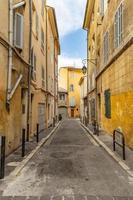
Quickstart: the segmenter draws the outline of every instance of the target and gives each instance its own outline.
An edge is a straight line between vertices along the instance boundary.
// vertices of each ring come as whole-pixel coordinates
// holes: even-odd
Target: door
[[[102,122],[101,121],[101,94],[98,94],[98,123]]]
[[[59,110],[59,114],[61,114],[63,119],[67,118],[68,116],[67,108],[65,107],[60,107]]]
[[[71,109],[71,117],[74,118],[74,109]]]
[[[39,127],[39,131],[43,131],[45,128],[45,104],[39,104],[38,107],[38,119]]]

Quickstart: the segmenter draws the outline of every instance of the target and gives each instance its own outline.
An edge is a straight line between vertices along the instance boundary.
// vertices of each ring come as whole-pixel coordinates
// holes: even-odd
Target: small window
[[[108,60],[109,54],[109,34],[107,31],[104,37],[104,63],[106,64]]]
[[[60,100],[63,100],[64,102],[65,98],[65,94],[60,94]]]
[[[74,91],[74,85],[72,83],[70,86],[70,90],[71,92]]]
[[[105,114],[106,118],[111,118],[111,96],[110,89],[106,90],[105,90],[104,94],[105,98]]]
[[[22,49],[23,47],[23,15],[19,14],[20,13],[15,13],[15,30],[14,39],[14,43],[17,48]]]
[[[114,31],[114,35],[115,41],[114,40],[115,44],[115,48],[119,47],[120,43],[121,44],[123,37],[123,4],[121,4],[118,9],[115,15]]]

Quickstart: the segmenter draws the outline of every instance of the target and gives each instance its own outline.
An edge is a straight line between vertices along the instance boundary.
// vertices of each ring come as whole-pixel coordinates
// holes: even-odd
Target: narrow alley
[[[88,134],[81,126],[79,120],[69,119],[63,121],[57,130],[52,137],[48,140],[46,144],[42,146],[39,150],[24,168],[18,176],[11,179],[7,177],[3,182],[2,187],[3,190],[2,199],[6,199],[6,196],[10,196],[10,199],[17,200],[23,199],[50,200],[50,199],[55,200],[72,200],[87,200],[97,199],[101,200],[120,199],[132,199],[133,193],[133,183],[128,176],[112,158],[91,138]]]

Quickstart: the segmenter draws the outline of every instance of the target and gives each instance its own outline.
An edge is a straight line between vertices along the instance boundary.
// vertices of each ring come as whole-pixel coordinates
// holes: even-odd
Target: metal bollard
[[[0,179],[3,179],[5,174],[5,143],[6,137],[4,136],[0,136]]]
[[[53,118],[53,127],[55,127],[55,118]]]
[[[37,124],[37,129],[36,138],[37,144],[39,141],[39,124]]]
[[[26,156],[25,155],[25,129],[22,129],[22,157]]]

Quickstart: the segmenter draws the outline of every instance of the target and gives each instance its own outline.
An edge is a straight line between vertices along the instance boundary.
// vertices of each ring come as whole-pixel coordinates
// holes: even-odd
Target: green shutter
[[[105,90],[104,94],[105,98],[105,115],[107,118],[111,118],[111,96],[110,89],[106,90]]]

